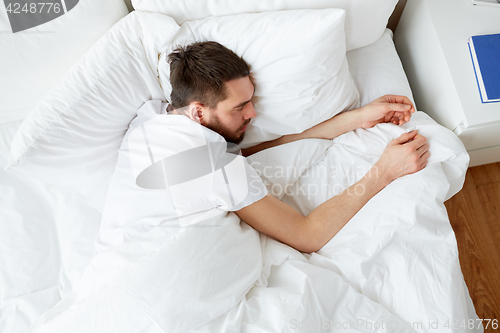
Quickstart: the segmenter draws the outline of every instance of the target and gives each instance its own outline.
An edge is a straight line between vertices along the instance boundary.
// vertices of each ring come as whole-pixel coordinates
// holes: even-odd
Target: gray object
[[[43,24],[53,20],[63,15],[72,9],[77,5],[79,0],[47,0],[44,2],[40,2],[37,0],[4,0],[4,3],[10,23],[13,33],[23,31]]]

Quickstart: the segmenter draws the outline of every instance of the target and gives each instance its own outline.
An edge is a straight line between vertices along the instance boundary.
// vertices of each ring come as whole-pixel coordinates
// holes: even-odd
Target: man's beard
[[[226,141],[231,143],[238,144],[243,140],[245,132],[238,134],[241,129],[249,123],[251,119],[248,119],[241,127],[240,126],[236,132],[237,133],[232,132],[225,126],[221,123],[218,117],[214,115],[213,119],[210,123],[206,125],[206,127],[216,132],[225,138]]]

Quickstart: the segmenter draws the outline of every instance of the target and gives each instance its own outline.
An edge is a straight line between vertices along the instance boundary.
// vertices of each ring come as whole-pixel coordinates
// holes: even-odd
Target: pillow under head
[[[255,93],[252,99],[257,115],[248,126],[245,138],[240,145],[244,148],[288,134],[299,133],[343,111],[356,107],[359,102],[359,94],[350,74],[345,56],[346,50],[344,32],[345,11],[338,9],[326,9],[322,10],[301,10],[243,14],[221,17],[212,17],[182,24],[179,33],[161,56],[158,66],[160,82],[168,100],[171,92],[170,79],[170,67],[167,61],[168,55],[179,45],[183,46],[202,41],[216,41],[230,49],[243,58],[251,66],[251,75],[255,84]]]
[[[171,16],[179,24],[189,21],[202,19],[213,16],[222,16],[246,13],[258,13],[272,11],[337,8],[347,10],[345,29],[346,33],[347,51],[368,45],[374,42],[381,36],[385,29],[389,18],[399,0],[279,0],[186,0],[182,1],[174,0],[132,0],[133,7],[139,11],[160,13]]]

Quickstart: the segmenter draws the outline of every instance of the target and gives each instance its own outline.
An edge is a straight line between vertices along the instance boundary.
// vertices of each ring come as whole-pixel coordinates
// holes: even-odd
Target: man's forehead
[[[248,101],[253,95],[255,91],[255,86],[252,80],[248,76],[239,79],[233,80],[226,82],[226,86],[228,94],[228,98],[223,102],[236,103],[236,104]]]

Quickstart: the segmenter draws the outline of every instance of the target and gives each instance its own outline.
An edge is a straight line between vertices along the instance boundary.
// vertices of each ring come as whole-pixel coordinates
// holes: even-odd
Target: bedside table
[[[500,161],[500,103],[482,104],[468,46],[468,39],[474,35],[500,33],[500,7],[476,6],[471,4],[471,0],[408,0],[394,35],[394,41],[412,89],[417,109],[428,113],[432,118],[458,135],[470,154],[472,166]]]

